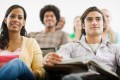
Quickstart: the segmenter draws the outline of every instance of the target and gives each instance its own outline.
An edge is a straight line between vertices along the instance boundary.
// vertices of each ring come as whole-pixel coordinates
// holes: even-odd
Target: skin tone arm
[[[51,67],[55,65],[53,64],[57,64],[57,63],[62,61],[62,57],[55,53],[55,52],[51,52],[47,54],[44,58],[43,62],[45,66],[51,66]]]

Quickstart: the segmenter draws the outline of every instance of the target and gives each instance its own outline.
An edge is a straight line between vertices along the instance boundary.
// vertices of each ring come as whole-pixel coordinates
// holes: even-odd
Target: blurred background
[[[40,9],[46,5],[51,4],[52,4],[56,6],[60,9],[61,15],[61,16],[65,17],[65,20],[66,22],[64,27],[63,30],[64,31],[68,33],[73,33],[73,21],[76,16],[82,15],[82,14],[87,8],[92,6],[96,6],[101,9],[104,8],[108,9],[111,13],[112,17],[112,23],[111,21],[112,28],[113,30],[118,32],[120,33],[119,31],[120,27],[120,19],[119,21],[120,15],[120,0],[0,0],[0,26],[1,24],[3,19],[6,11],[8,8],[9,7],[14,4],[18,4],[24,7],[27,13],[27,15],[26,28],[28,33],[31,32],[35,32],[40,31],[44,29],[44,25],[41,22],[39,16]]]

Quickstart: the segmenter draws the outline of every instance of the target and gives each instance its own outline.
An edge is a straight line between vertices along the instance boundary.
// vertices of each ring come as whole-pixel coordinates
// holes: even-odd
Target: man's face
[[[91,11],[93,12],[89,12],[84,21],[84,27],[83,28],[85,29],[86,35],[92,36],[96,36],[100,35],[103,31],[103,19],[102,14],[96,11]]]
[[[64,27],[65,21],[66,20],[62,17],[61,17],[56,27],[59,31],[60,30]]]
[[[49,11],[47,12],[45,12],[43,22],[44,20],[44,25],[47,27],[55,27],[56,23],[57,22],[56,17],[54,13],[55,12]]]

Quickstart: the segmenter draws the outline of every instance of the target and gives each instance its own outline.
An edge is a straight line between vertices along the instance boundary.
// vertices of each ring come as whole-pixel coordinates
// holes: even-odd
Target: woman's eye
[[[18,19],[24,19],[22,17],[18,17]]]
[[[11,15],[10,18],[12,18],[12,19],[16,17],[13,15]]]

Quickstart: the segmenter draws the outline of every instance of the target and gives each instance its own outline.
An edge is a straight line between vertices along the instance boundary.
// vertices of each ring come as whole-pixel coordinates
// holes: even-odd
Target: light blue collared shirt
[[[62,46],[61,47],[57,52],[57,54],[58,54],[64,57],[63,58],[63,59],[76,58],[80,58],[84,56],[85,58],[85,56],[94,57],[96,58],[100,61],[109,66],[114,70],[116,70],[117,66],[117,64],[120,65],[120,51],[117,47],[116,45],[110,43],[106,40],[103,40],[102,38],[102,42],[96,51],[96,52],[95,54],[87,43],[86,44],[85,38],[83,39],[78,42],[74,42],[74,43],[72,42]]]

